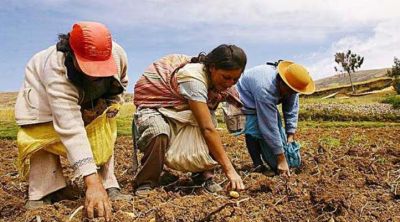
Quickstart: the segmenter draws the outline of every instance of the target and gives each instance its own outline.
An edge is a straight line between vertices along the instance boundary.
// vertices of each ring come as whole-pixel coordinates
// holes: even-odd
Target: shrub
[[[395,89],[398,95],[399,93],[400,95],[400,77],[396,77],[398,78],[395,78],[393,82],[393,86]]]
[[[398,58],[394,57],[394,64],[391,69],[387,71],[388,76],[389,76],[394,78],[393,85],[398,95],[399,93],[400,95],[400,60]]]
[[[382,101],[383,103],[392,104],[393,106],[393,108],[400,109],[400,96],[398,95],[394,96],[392,96],[387,98]]]

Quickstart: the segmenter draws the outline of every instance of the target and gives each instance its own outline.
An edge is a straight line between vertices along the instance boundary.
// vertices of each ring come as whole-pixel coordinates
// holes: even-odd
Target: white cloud
[[[334,53],[341,51],[346,51],[350,49],[354,52],[364,57],[364,63],[361,68],[366,69],[383,68],[392,66],[394,57],[400,57],[400,37],[399,33],[400,27],[400,21],[393,19],[378,24],[373,30],[373,34],[370,36],[362,38],[363,37],[349,36],[345,37],[334,43],[332,45],[328,50],[319,53],[315,53],[308,55],[306,61],[310,64],[309,68],[314,77],[318,79],[325,76],[334,74],[334,69],[332,68],[336,65],[334,62]]]
[[[108,1],[88,0],[87,5],[97,4],[106,12],[116,13],[120,16],[115,17],[125,24],[139,23],[145,20],[150,23],[169,23],[177,22],[185,24],[190,24],[198,22],[234,24],[245,25],[263,25],[274,24],[280,21],[285,23],[289,20],[291,21],[311,23],[325,25],[327,21],[332,22],[346,24],[354,24],[354,22],[366,22],[395,17],[399,17],[397,9],[400,5],[396,0],[389,1],[375,0],[371,1],[359,0],[345,1],[347,0],[328,0],[324,1],[316,0],[300,0],[296,1],[288,0],[271,1],[259,0],[238,0],[234,1],[228,0],[216,0],[192,1],[176,0],[142,1],[130,1],[120,0]]]
[[[264,47],[274,45],[291,45],[304,47],[301,52],[290,52],[292,57],[309,67],[315,79],[332,74],[334,65],[333,58],[335,52],[350,49],[366,58],[362,69],[387,67],[391,66],[394,56],[400,56],[400,15],[399,10],[400,4],[398,0],[301,0],[205,0],[201,1],[189,0],[136,0],[132,1],[120,0],[54,0],[8,1],[0,1],[0,11],[12,12],[12,8],[27,8],[32,11],[59,14],[62,19],[84,19],[101,21],[117,29],[140,35],[141,29],[154,30],[155,36],[167,41],[162,34],[169,30],[183,35],[176,36],[177,41],[198,42],[205,39],[218,38],[218,40],[235,39],[241,42]],[[256,55],[263,57],[274,57],[270,55]]]
[[[156,27],[166,29],[181,29],[186,30],[197,25],[205,25],[221,35],[225,33],[241,38],[257,41],[257,40],[306,41],[322,41],[335,33],[344,32],[371,26],[387,19],[400,18],[398,11],[400,4],[397,0],[372,0],[368,1],[362,0],[327,0],[323,1],[317,0],[276,0],[272,1],[260,0],[206,0],[202,1],[178,0],[137,0],[133,1],[119,0],[108,1],[92,0],[73,0],[69,1],[63,0],[54,1],[46,0],[41,0],[22,3],[13,1],[13,4],[35,7],[40,4],[42,10],[59,10],[76,16],[99,20],[110,24],[128,27],[146,26],[146,28]]]

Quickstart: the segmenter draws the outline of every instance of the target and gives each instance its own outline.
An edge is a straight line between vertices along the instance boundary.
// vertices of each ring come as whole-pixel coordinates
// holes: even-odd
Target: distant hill
[[[337,87],[350,84],[348,74],[338,74],[333,76],[332,76],[321,79],[315,81],[316,85],[316,89],[319,90],[328,88]],[[353,83],[363,82],[377,78],[384,77],[387,75],[387,71],[391,68],[383,68],[381,69],[363,70],[353,73],[352,76]]]
[[[315,81],[317,91],[329,88],[334,88],[342,86],[349,85],[350,84],[349,79],[347,74],[339,74],[332,76],[321,79]],[[383,77],[387,76],[387,71],[391,68],[381,68],[383,69],[378,69],[366,70],[358,71],[352,74],[353,83],[357,83],[364,82]],[[14,106],[16,98],[18,93],[16,92],[0,92],[0,107],[7,107]],[[124,97],[126,102],[128,103],[132,102],[133,98],[133,93],[126,93]]]
[[[13,107],[15,103],[18,93],[19,92],[0,92],[0,108],[9,107]]]

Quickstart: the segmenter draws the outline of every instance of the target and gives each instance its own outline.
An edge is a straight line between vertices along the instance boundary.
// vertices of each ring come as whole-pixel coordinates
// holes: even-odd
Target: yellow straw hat
[[[315,89],[315,84],[308,72],[302,65],[289,61],[280,61],[277,68],[280,76],[285,83],[293,90],[299,93],[308,95],[314,93]]]

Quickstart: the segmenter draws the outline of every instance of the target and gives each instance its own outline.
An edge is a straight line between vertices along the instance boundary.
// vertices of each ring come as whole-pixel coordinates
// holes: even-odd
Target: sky
[[[34,54],[56,43],[58,34],[69,32],[76,21],[95,21],[103,23],[110,29],[113,39],[124,48],[128,56],[128,72],[130,83],[127,91],[132,93],[134,84],[149,64],[166,54],[177,53],[195,55],[201,52],[209,52],[220,44],[234,44],[244,49],[248,58],[246,69],[280,59],[292,60],[305,66],[315,80],[335,74],[334,53],[350,49],[365,58],[361,70],[392,67],[394,57],[400,57],[400,1],[396,0],[233,0],[111,0],[0,0],[0,91],[18,91],[23,82],[25,65]]]

